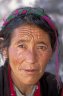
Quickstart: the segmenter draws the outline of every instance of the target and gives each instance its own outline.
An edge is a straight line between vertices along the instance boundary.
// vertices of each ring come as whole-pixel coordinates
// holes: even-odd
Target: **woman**
[[[59,90],[57,84],[57,82],[54,76],[49,73],[46,73],[44,72],[47,64],[50,60],[52,55],[54,52],[57,45],[58,35],[57,29],[56,28],[54,24],[50,18],[44,11],[44,10],[40,8],[36,8],[24,7],[25,8],[20,8],[15,10],[7,19],[4,23],[0,33],[0,36],[3,40],[2,49],[2,53],[5,58],[5,62],[4,66],[0,68],[0,96],[59,96]]]

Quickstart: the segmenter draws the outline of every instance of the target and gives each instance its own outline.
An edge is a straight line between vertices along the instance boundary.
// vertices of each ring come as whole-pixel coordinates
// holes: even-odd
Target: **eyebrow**
[[[18,41],[17,40],[17,44],[24,43],[25,42],[29,42],[29,40],[27,39],[22,39]],[[49,45],[43,41],[38,41],[37,44],[43,44],[47,46]]]
[[[24,42],[28,42],[30,41],[26,39],[22,39],[16,42],[18,43],[16,44]]]
[[[38,44],[43,44],[47,46],[49,45],[43,41],[39,41],[41,42],[38,42]]]

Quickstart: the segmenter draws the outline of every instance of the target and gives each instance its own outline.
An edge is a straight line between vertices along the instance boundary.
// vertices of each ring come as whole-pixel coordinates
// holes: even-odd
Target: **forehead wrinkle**
[[[41,32],[43,30],[41,30],[35,25],[36,26],[29,24],[31,25],[22,26],[18,28],[20,29],[17,28],[14,30],[15,32],[20,31],[18,32],[19,38],[21,35],[23,39],[23,35],[24,36],[28,38],[29,36],[31,40],[31,38],[35,39],[33,38],[38,39],[41,37],[40,31]],[[14,35],[15,35],[15,34],[14,33]]]

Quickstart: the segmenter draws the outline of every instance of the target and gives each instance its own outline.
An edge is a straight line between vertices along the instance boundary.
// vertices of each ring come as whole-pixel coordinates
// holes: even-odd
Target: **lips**
[[[38,70],[34,69],[24,69],[24,70],[30,72],[34,72]]]
[[[37,72],[37,70],[35,69],[25,69],[24,72],[29,75],[35,75]]]
[[[35,73],[39,70],[35,69],[20,69],[20,71],[23,71],[28,74],[37,74]]]

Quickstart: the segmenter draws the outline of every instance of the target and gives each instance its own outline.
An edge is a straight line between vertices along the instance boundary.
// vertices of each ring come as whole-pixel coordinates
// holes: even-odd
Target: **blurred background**
[[[52,17],[52,18],[56,25],[58,29],[59,33],[59,43],[58,50],[59,48],[58,55],[59,59],[58,57],[59,65],[59,75],[61,78],[63,82],[63,0],[0,0],[0,30],[3,23],[10,13],[17,8],[25,6],[35,7],[39,7],[44,8],[46,12],[47,12],[50,17]],[[53,57],[50,63],[50,65],[49,63],[46,69],[46,71],[48,71],[54,74],[55,74],[56,70],[56,66],[57,67],[55,63],[57,62],[55,61],[56,57],[55,52],[53,56]],[[4,62],[3,58],[2,60],[1,51],[0,54],[0,66],[2,66]]]

